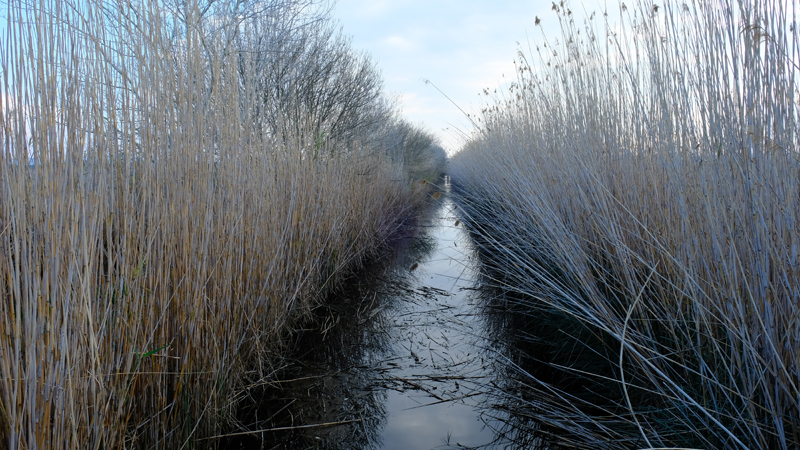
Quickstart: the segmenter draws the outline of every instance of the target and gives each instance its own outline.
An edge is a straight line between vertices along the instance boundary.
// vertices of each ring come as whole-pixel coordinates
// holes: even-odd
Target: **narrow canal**
[[[254,400],[240,410],[241,427],[237,434],[221,442],[223,448],[323,449],[368,449],[511,448],[491,406],[493,398],[489,386],[497,386],[497,356],[502,350],[496,341],[480,299],[481,291],[470,238],[459,221],[449,196],[448,179],[417,232],[394,257],[351,281],[330,308],[319,314],[324,326],[324,333],[301,333],[295,348],[299,349],[280,376],[282,381],[258,388],[246,395]]]

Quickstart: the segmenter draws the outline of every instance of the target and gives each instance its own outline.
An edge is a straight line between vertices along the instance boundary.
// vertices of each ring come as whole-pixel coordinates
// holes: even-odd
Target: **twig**
[[[247,435],[257,434],[265,432],[282,431],[312,428],[334,426],[363,421],[363,418],[349,420],[336,422],[328,422],[324,423],[303,425],[284,427],[279,427],[241,432],[233,433],[222,435],[218,435],[200,439],[197,441],[216,439],[228,437]]]

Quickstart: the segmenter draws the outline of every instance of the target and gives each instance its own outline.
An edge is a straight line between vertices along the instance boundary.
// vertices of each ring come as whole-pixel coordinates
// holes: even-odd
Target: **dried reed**
[[[270,125],[283,119],[258,113],[266,90],[279,87],[255,83],[259,67],[256,53],[241,50],[247,17],[235,7],[264,7],[265,2],[67,2],[47,0],[41,2],[9,1],[7,33],[0,38],[2,73],[0,164],[0,447],[15,449],[52,448],[179,448],[203,436],[222,433],[233,403],[229,396],[246,379],[270,375],[281,337],[335,285],[337,279],[376,251],[424,196],[399,163],[393,165],[365,131],[343,143],[333,139],[320,140],[319,116],[281,128],[301,130],[296,134],[278,133]],[[269,11],[290,12],[302,2],[275,1]]]
[[[541,387],[556,404],[527,403],[543,421],[581,437],[570,445],[594,446],[611,433],[603,421],[625,421],[635,433],[627,444],[642,447],[694,446],[708,448],[796,448],[800,443],[800,315],[797,304],[800,293],[800,163],[798,159],[798,83],[800,51],[796,18],[798,3],[765,0],[725,1],[620,4],[621,24],[613,27],[594,14],[579,27],[569,5],[553,3],[563,30],[559,40],[538,42],[529,56],[520,52],[519,79],[480,116],[481,129],[452,161],[449,173],[460,188],[464,221],[480,234],[507,278],[497,282],[527,298],[578,319],[598,333],[617,354],[612,360],[621,394],[602,415],[590,416],[565,401],[570,396]]]

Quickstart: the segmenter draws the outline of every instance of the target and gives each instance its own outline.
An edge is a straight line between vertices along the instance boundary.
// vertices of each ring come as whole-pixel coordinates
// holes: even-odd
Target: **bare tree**
[[[254,106],[272,134],[312,135],[317,140],[331,138],[348,142],[367,138],[379,125],[390,117],[391,109],[383,97],[381,75],[369,55],[353,51],[351,42],[331,19],[325,5],[318,5],[310,12],[310,5],[304,5],[306,9],[293,14],[263,15],[248,20],[244,25],[237,43],[238,51],[242,53],[240,73],[244,77],[253,77],[257,96]],[[313,126],[312,130],[298,128],[309,123]]]

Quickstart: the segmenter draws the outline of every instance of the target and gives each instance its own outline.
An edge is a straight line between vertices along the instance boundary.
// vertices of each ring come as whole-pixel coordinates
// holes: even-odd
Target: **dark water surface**
[[[492,406],[497,394],[490,391],[502,381],[502,371],[496,362],[504,347],[495,338],[490,316],[481,305],[481,290],[470,239],[456,217],[446,181],[443,194],[434,204],[419,233],[394,256],[351,281],[325,311],[317,312],[326,332],[301,332],[296,353],[278,378],[284,381],[248,390],[240,408],[241,434],[220,441],[222,448],[327,449],[352,449],[525,448],[508,433],[502,413]]]

